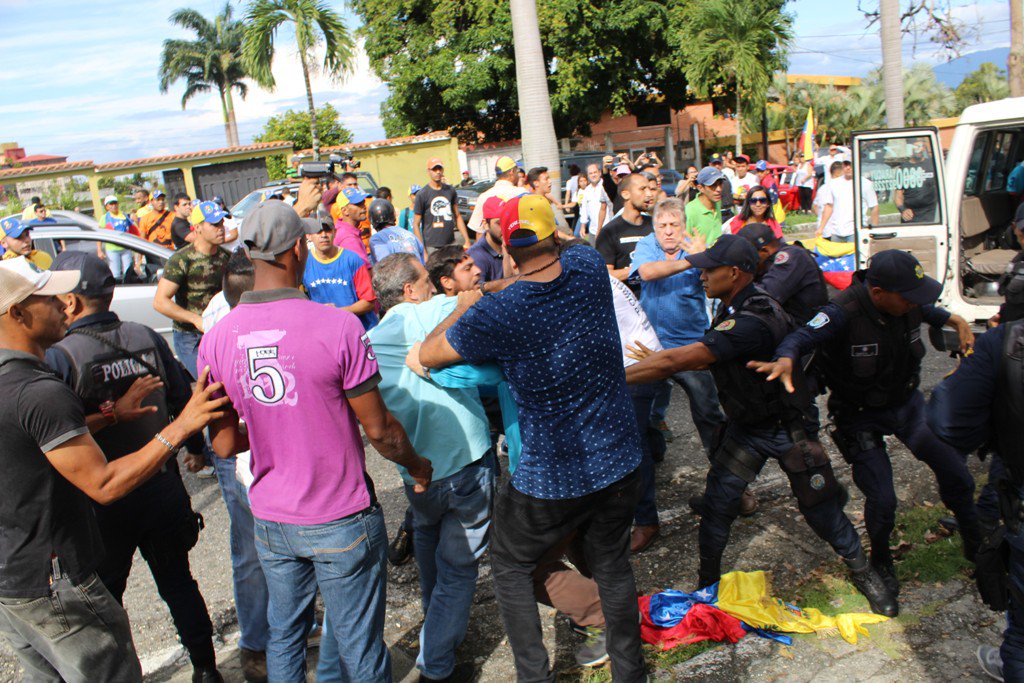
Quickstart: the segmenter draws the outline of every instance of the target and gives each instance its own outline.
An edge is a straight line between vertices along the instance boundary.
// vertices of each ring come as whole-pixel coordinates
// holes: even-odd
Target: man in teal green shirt
[[[445,679],[456,672],[455,650],[465,637],[478,574],[478,561],[488,545],[494,483],[494,457],[488,423],[476,387],[447,388],[416,375],[405,363],[408,352],[452,312],[459,301],[456,297],[435,296],[426,270],[415,255],[400,252],[380,260],[373,269],[373,286],[384,315],[379,325],[367,333],[383,379],[378,387],[390,412],[402,423],[417,453],[431,461],[435,472],[431,487],[424,493],[415,493],[407,472],[399,468],[413,515],[413,541],[421,585],[424,619],[420,637],[421,646],[416,664],[425,679]]]
[[[716,241],[721,234],[723,221],[720,206],[724,176],[720,170],[711,166],[706,166],[698,173],[696,182],[699,193],[694,199],[687,203],[685,208],[686,226],[687,231],[691,233],[700,233],[709,247]]]

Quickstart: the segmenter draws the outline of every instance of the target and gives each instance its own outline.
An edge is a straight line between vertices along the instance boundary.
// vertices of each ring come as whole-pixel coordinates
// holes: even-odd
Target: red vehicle
[[[787,165],[769,164],[769,169],[775,177],[780,201],[784,209],[788,212],[798,210],[800,206],[798,186],[792,182],[796,171],[795,167]],[[812,200],[816,191],[816,187],[812,193]]]

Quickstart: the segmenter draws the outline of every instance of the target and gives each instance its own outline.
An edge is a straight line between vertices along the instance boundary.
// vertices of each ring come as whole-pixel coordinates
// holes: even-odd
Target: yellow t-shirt
[[[36,265],[41,270],[49,270],[52,264],[53,259],[48,253],[33,249],[25,258]],[[18,257],[15,252],[8,250],[2,255],[2,260],[6,260]]]

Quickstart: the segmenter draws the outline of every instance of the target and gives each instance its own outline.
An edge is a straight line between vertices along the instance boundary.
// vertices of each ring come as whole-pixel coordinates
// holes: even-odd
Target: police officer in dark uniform
[[[928,423],[937,436],[961,452],[966,453],[982,448],[991,451],[994,465],[987,488],[993,487],[999,494],[999,508],[1006,526],[1005,539],[1009,547],[1009,606],[1004,640],[1000,649],[982,645],[978,651],[978,659],[988,675],[1010,681],[1024,680],[1024,526],[1021,505],[1024,500],[1024,442],[1021,438],[1021,425],[1024,421],[1024,260],[1017,258],[1001,279],[1000,291],[1006,299],[999,312],[999,325],[977,338],[973,353],[965,357],[956,371],[941,382],[933,392],[928,407]]]
[[[52,269],[80,271],[80,284],[64,298],[70,323],[65,339],[46,351],[46,361],[72,388],[84,404],[88,424],[99,423],[95,438],[109,462],[139,449],[187,403],[191,395],[190,381],[160,334],[142,325],[121,321],[109,308],[116,282],[106,262],[84,252],[65,251],[56,258]],[[140,551],[150,568],[160,596],[167,603],[180,638],[189,653],[194,669],[193,681],[205,683],[223,681],[216,667],[211,620],[204,600],[191,573],[188,552],[197,542],[202,520],[192,510],[190,498],[182,482],[176,460],[172,457],[158,473],[120,500],[108,505],[93,504],[106,553],[97,573],[111,594],[121,603],[136,548]],[[155,389],[142,403],[142,416],[129,422],[120,420],[115,404],[140,378],[159,378]],[[190,452],[202,452],[202,437],[195,436],[187,442]]]
[[[777,301],[753,284],[759,256],[751,244],[737,235],[723,235],[710,249],[687,257],[691,264],[702,269],[701,279],[708,296],[721,300],[721,306],[707,334],[698,342],[652,354],[626,370],[627,383],[653,382],[681,371],[711,369],[727,420],[724,432],[717,440],[707,478],[699,533],[700,563],[698,585],[702,587],[718,581],[722,572],[721,559],[728,541],[730,526],[737,516],[742,492],[755,479],[768,458],[777,459],[787,475],[801,512],[811,528],[841,555],[851,570],[853,582],[868,599],[874,612],[894,617],[898,611],[897,602],[868,561],[855,530],[843,511],[847,495],[836,479],[811,422],[805,419],[811,399],[809,392],[792,396],[747,368],[748,361],[771,359],[775,346],[796,326]],[[644,348],[637,356],[647,355]]]
[[[809,251],[801,246],[788,244],[781,238],[776,237],[772,229],[764,223],[750,223],[736,233],[748,241],[757,249],[760,261],[755,282],[782,305],[784,310],[791,315],[798,325],[804,324],[814,316],[818,309],[828,303],[828,294],[824,277],[816,261]]]
[[[933,305],[941,291],[941,283],[925,275],[916,257],[897,249],[875,253],[867,270],[855,273],[852,285],[838,295],[805,325],[787,336],[775,351],[776,361],[753,364],[771,380],[780,378],[788,390],[792,391],[791,372],[800,365],[794,361],[817,349],[816,369],[831,392],[827,405],[835,429],[830,432],[844,458],[851,464],[854,481],[865,495],[865,521],[871,545],[871,561],[895,595],[899,589],[889,545],[897,504],[891,464],[883,436],[894,433],[917,459],[929,466],[936,476],[941,499],[958,520],[966,557],[972,561],[981,538],[973,499],[974,483],[962,456],[934,435],[926,424],[924,396],[919,389],[921,359],[926,351],[920,336],[922,321],[935,327],[950,326],[958,332],[963,351],[973,344],[973,334],[965,320]]]

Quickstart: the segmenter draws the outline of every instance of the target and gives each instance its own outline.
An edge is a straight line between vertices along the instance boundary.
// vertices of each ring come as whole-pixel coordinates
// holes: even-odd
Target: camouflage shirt
[[[189,311],[201,316],[213,297],[222,290],[222,282],[230,254],[219,247],[214,255],[205,255],[198,251],[192,243],[176,252],[167,260],[162,277],[179,286],[175,296],[175,303]],[[185,332],[196,332],[194,325],[174,321],[173,330]]]

